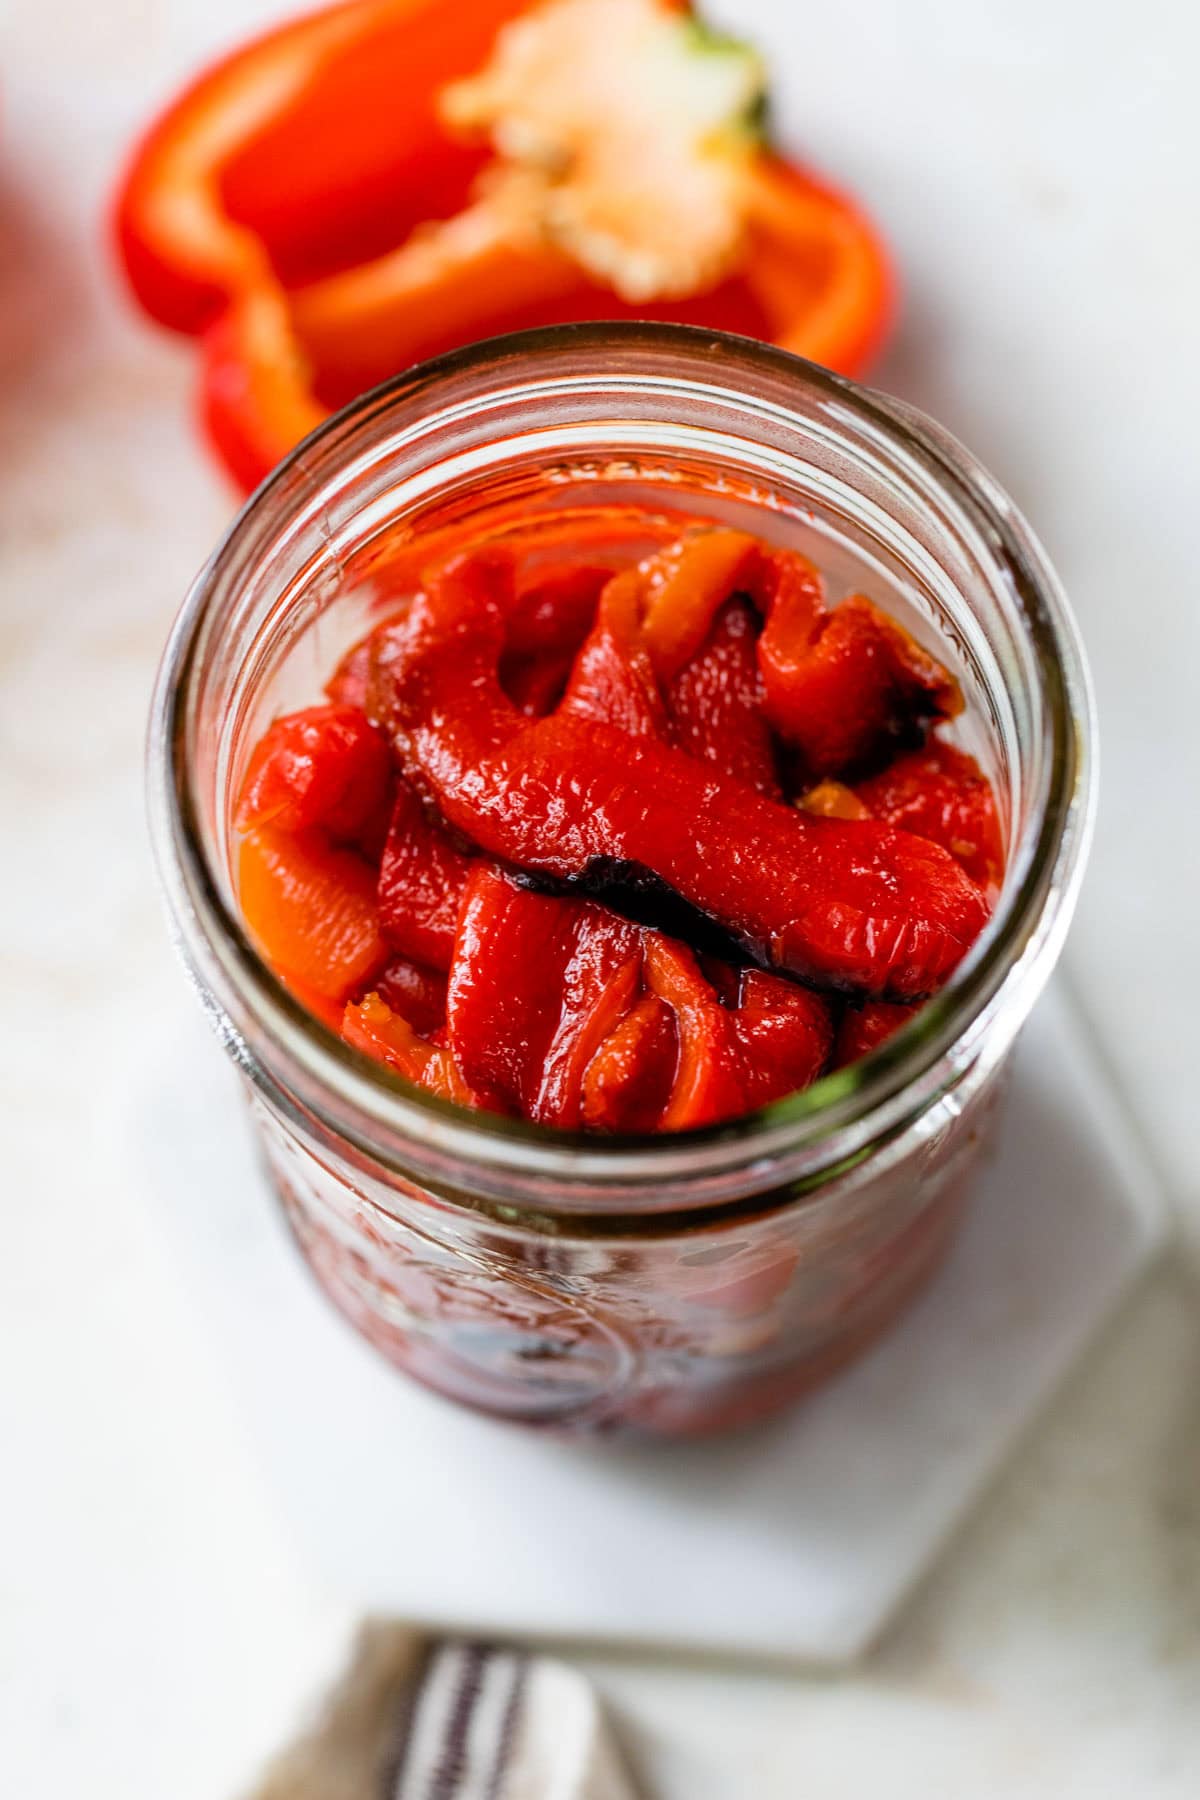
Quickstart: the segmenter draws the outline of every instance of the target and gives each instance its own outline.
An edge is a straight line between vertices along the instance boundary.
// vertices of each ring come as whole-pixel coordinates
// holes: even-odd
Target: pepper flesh
[[[342,1021],[342,1035],[356,1048],[442,1098],[464,1105],[487,1108],[488,1098],[474,1091],[463,1077],[450,1051],[422,1039],[399,1011],[393,1011],[378,992],[372,991],[360,1001],[347,1004]]]
[[[426,812],[417,796],[405,782],[399,782],[377,881],[380,929],[397,951],[432,969],[449,970],[459,916],[472,870],[472,858],[457,848],[442,826]]]
[[[873,815],[943,845],[986,892],[997,888],[1003,867],[1003,847],[993,790],[972,757],[936,737],[931,737],[924,747],[896,759],[887,768],[857,786],[857,796]]]
[[[377,839],[391,784],[391,761],[386,740],[357,707],[331,705],[311,708],[276,721],[256,746],[244,783],[236,821],[241,830],[268,824],[291,832],[322,827],[336,841],[368,847]]]
[[[330,409],[414,361],[497,331],[580,319],[667,318],[766,338],[846,373],[860,373],[880,345],[893,311],[893,279],[886,255],[869,222],[849,200],[779,158],[734,122],[721,175],[737,207],[736,256],[697,261],[688,281],[675,246],[715,214],[711,206],[684,205],[664,174],[655,188],[649,157],[627,156],[621,167],[647,177],[646,196],[665,209],[673,230],[647,230],[636,252],[591,268],[592,249],[632,216],[617,187],[562,237],[563,194],[517,232],[494,196],[507,154],[448,125],[446,96],[488,64],[503,26],[539,10],[527,0],[461,0],[450,16],[442,0],[351,0],[275,29],[204,71],[156,120],[135,147],[115,201],[114,236],[132,291],[148,315],[173,329],[204,336],[198,409],[206,434],[237,485],[248,490]],[[703,136],[700,160],[680,163],[681,181],[714,161]],[[675,30],[676,0],[647,7]],[[603,166],[605,136],[592,135]],[[589,68],[579,55],[563,69]]]
[[[377,924],[375,871],[353,851],[333,848],[320,833],[290,833],[266,825],[249,831],[243,837],[239,862],[239,897],[246,923],[280,973],[306,999],[315,994],[324,1002],[343,1002],[384,966],[389,952]]]
[[[668,691],[667,705],[675,742],[684,750],[774,799],[781,795],[770,729],[762,710],[762,684],[756,652],[754,614],[747,602],[736,598],[724,603],[697,654],[677,673]]]
[[[688,527],[675,541],[638,520],[634,536],[661,546],[639,562],[616,548],[621,533],[598,517],[507,532],[505,548],[438,554],[423,571],[407,550],[369,565],[383,619],[345,655],[326,687],[331,702],[275,721],[251,756],[238,808],[243,913],[254,936],[295,995],[357,1048],[439,1096],[571,1129],[645,1132],[709,1125],[769,1103],[868,1052],[911,1017],[924,988],[978,930],[988,906],[955,857],[996,881],[1001,871],[999,827],[991,788],[972,759],[936,734],[853,787],[833,775],[792,788],[796,772],[766,720],[763,643],[828,616],[820,583],[802,560],[725,529]],[[883,893],[893,910],[847,930],[849,908]],[[890,743],[891,687],[871,726],[878,754]],[[886,923],[902,904],[920,930],[903,943]],[[736,940],[776,969],[731,965]]]
[[[405,624],[406,646],[394,665],[394,716],[402,759],[435,798],[444,817],[490,854],[517,866],[578,883],[607,868],[648,870],[683,900],[727,929],[757,961],[818,984],[895,1000],[922,999],[937,988],[965,953],[988,916],[979,892],[942,848],[884,825],[810,818],[765,798],[731,777],[714,777],[677,748],[562,712],[527,722],[502,693],[497,674],[511,567],[494,556],[461,558],[436,573]]]

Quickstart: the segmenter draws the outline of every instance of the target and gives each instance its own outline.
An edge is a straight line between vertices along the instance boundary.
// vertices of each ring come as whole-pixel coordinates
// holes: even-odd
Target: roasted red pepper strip
[[[442,826],[431,817],[413,790],[403,781],[398,784],[393,812],[380,866],[378,896],[380,926],[388,942],[403,955],[434,969],[449,970],[460,915],[474,860],[457,848]]]
[[[858,1060],[886,1041],[912,1019],[918,1009],[913,1006],[895,1005],[873,1001],[860,1008],[848,1007],[839,1026],[834,1054],[834,1066],[840,1068]]]
[[[546,1060],[560,1015],[565,974],[575,945],[580,907],[555,896],[532,893],[486,862],[478,864],[468,883],[450,975],[447,1016],[449,1046],[470,1084],[492,1095],[508,1110],[534,1117]]]
[[[287,833],[266,825],[248,832],[242,840],[238,869],[240,903],[247,926],[267,959],[306,1002],[312,994],[327,1002],[339,1002],[360,991],[388,961],[388,948],[377,927],[375,870],[355,852],[334,847],[318,832]]]
[[[643,958],[642,932],[601,906],[589,903],[579,907],[571,954],[564,970],[557,1023],[543,1062],[542,1078],[531,1116],[546,1123],[575,1127],[583,1122],[583,1084],[586,1071],[599,1049],[629,1011],[639,991]]]
[[[760,644],[766,714],[782,738],[800,749],[810,774],[822,776],[856,771],[929,718],[954,716],[962,708],[957,688],[944,669],[899,626],[863,596],[854,594],[839,604],[808,646],[780,653],[766,631]]]
[[[693,532],[613,578],[604,589],[594,629],[579,655],[566,690],[565,710],[614,725],[636,735],[656,735],[771,795],[779,792],[771,732],[761,710],[762,693],[756,654],[757,620],[747,600],[728,597],[757,548],[752,539],[734,531],[710,529]]]
[[[468,1077],[513,1109],[542,1122],[573,1128],[582,1123],[582,1088],[587,1065],[636,999],[641,976],[642,936],[637,928],[597,905],[528,891],[499,870],[482,865],[472,877],[456,947],[448,998],[448,1042]]]
[[[447,982],[444,974],[424,967],[403,957],[396,957],[391,960],[373,982],[373,988],[392,1011],[401,1015],[422,1037],[429,1038],[446,1024]]]
[[[895,621],[862,595],[851,595],[831,611],[826,607],[821,579],[804,559],[781,552],[764,557],[755,586],[767,615],[759,646],[766,718],[782,738],[799,749],[811,778],[850,774],[877,759],[929,718],[954,716],[963,708],[960,691],[950,674]]]
[[[512,571],[502,559],[463,558],[438,571],[409,617],[405,647],[392,666],[401,752],[435,797],[445,818],[486,851],[512,864],[577,883],[626,865],[650,872],[696,909],[717,921],[764,963],[821,986],[903,1001],[927,996],[948,976],[986,921],[987,909],[977,889],[940,847],[876,823],[815,819],[768,800],[729,777],[716,778],[684,752],[561,712],[531,723],[503,695],[496,675]]]
[[[677,1066],[671,1092],[658,1126],[664,1130],[681,1130],[733,1117],[746,1109],[739,1075],[737,1047],[730,1014],[722,1007],[688,946],[651,931],[646,938],[645,969],[647,985],[673,1011],[678,1043]]]
[[[994,793],[974,758],[933,735],[921,749],[899,757],[878,774],[851,787],[826,779],[803,795],[800,801],[805,810],[824,817],[876,818],[943,845],[990,897],[996,892],[1003,870],[1003,846]]]
[[[731,1015],[739,1052],[739,1071],[745,1108],[759,1107],[808,1086],[821,1075],[829,1059],[834,1037],[832,1005],[824,996],[753,968],[742,973],[738,1006]]]
[[[639,569],[617,574],[604,589],[593,629],[577,655],[567,684],[560,712],[583,720],[612,725],[633,736],[666,737],[668,717],[655,670],[643,636],[641,609],[643,584]]]
[[[677,1038],[672,1011],[656,994],[647,993],[633,1006],[596,1051],[584,1074],[581,1096],[582,1122],[591,1129],[609,1131],[650,1132],[659,1126],[668,1103],[677,1068]]]
[[[828,1060],[833,1035],[830,1005],[823,997],[756,970],[743,974],[737,1008],[723,1006],[687,946],[628,922],[595,903],[530,892],[499,871],[482,865],[472,879],[450,981],[447,1042],[466,1078],[507,1107],[546,1124],[614,1129],[677,1129],[718,1122],[812,1082]]]
[[[828,1061],[834,1037],[831,1003],[823,996],[756,969],[742,972],[737,1003],[732,1009],[722,1005],[691,951],[677,942],[652,932],[646,934],[646,978],[653,994],[673,1010],[677,1039],[677,1064],[670,1095],[657,1123],[661,1130],[721,1122],[809,1085],[822,1073]]]
[[[600,595],[611,574],[607,569],[573,565],[556,574],[546,573],[534,584],[516,594],[513,610],[507,622],[505,651],[500,664],[500,680],[506,692],[521,711],[534,718],[548,712],[562,696],[582,642],[593,625]]]
[[[961,695],[947,671],[891,618],[859,594],[830,611],[819,575],[805,559],[789,552],[769,552],[745,533],[720,526],[694,530],[615,579],[601,605],[601,618],[610,611],[620,628],[609,632],[601,682],[587,674],[586,691],[597,688],[599,701],[620,690],[619,673],[639,694],[648,684],[647,664],[670,691],[680,684],[687,746],[704,753],[689,723],[688,698],[700,689],[700,706],[722,705],[727,752],[732,718],[741,713],[736,735],[754,744],[750,769],[735,769],[725,754],[708,758],[770,792],[774,786],[770,726],[800,751],[806,769],[814,778],[853,771],[879,758],[931,716],[949,716],[961,709]],[[704,677],[697,660],[721,610],[735,601],[744,609],[750,599],[766,621],[757,640],[757,670],[751,675],[744,652],[727,651],[704,696]],[[627,717],[600,704],[592,712],[630,728]],[[642,728],[656,729],[651,710],[641,707]]]
[[[391,757],[387,740],[358,707],[330,705],[310,708],[275,721],[255,748],[244,783],[236,820],[240,831],[267,824],[291,832],[320,827],[338,842],[373,848],[380,839],[380,819],[386,812],[391,783]]]
[[[923,748],[897,759],[880,773],[856,786],[857,797],[874,816],[943,845],[987,892],[998,885],[1003,869],[1003,846],[993,790],[973,757],[933,736]]]
[[[705,528],[690,532],[640,564],[637,571],[644,638],[658,674],[668,681],[699,652],[719,607],[744,584],[759,555],[758,545],[748,534],[724,528]]]
[[[756,653],[756,619],[748,602],[732,598],[717,614],[707,639],[670,685],[667,702],[674,742],[690,754],[776,799],[780,794],[775,754],[770,730],[762,710],[761,682]]]
[[[449,1049],[436,1046],[419,1036],[407,1019],[388,1005],[378,992],[370,992],[362,1001],[346,1005],[341,1028],[345,1039],[359,1050],[392,1068],[410,1081],[460,1105],[486,1108],[489,1103],[486,1097],[475,1092],[464,1079]]]

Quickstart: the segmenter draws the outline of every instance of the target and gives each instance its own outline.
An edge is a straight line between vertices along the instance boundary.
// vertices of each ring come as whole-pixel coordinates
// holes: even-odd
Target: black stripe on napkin
[[[477,1643],[437,1645],[415,1682],[398,1728],[384,1792],[387,1800],[502,1800],[526,1683],[528,1657]]]

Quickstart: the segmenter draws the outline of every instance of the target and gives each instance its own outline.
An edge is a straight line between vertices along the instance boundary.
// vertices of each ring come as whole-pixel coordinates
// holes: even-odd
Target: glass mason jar
[[[390,1360],[440,1392],[500,1416],[561,1429],[715,1430],[775,1410],[854,1356],[909,1303],[947,1250],[995,1110],[1010,1049],[1060,951],[1080,879],[1093,810],[1092,707],[1077,631],[1045,556],[1006,496],[966,452],[919,414],[767,346],[682,327],[588,325],[517,334],[421,366],[357,401],[301,445],[246,505],[191,591],[172,632],[155,697],[150,744],[151,827],[178,942],[203,1001],[241,1072],[270,1175],[303,1252],[327,1295]],[[378,613],[380,568],[449,527],[501,533],[534,512],[588,516],[616,505],[628,520],[681,513],[722,519],[812,556],[836,592],[860,587],[940,652],[962,683],[968,707],[957,733],[994,781],[1007,844],[1007,871],[993,922],[944,990],[886,1045],[800,1094],[729,1124],[655,1139],[586,1137],[453,1107],[365,1059],[299,1006],[256,952],[239,919],[233,806],[251,747],[273,714],[316,700],[339,655]]]

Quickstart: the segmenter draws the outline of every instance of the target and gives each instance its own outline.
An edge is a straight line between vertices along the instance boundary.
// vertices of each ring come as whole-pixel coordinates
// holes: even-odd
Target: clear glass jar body
[[[769,348],[678,327],[576,327],[496,341],[413,372],[355,405],[306,442],[250,502],[184,605],[163,664],[151,736],[151,820],[178,939],[203,998],[244,1071],[268,1166],[299,1243],[330,1298],[396,1364],[454,1398],[507,1417],[567,1429],[709,1430],[748,1420],[802,1393],[874,1338],[918,1289],[948,1247],[994,1114],[1010,1047],[1061,947],[1086,849],[1092,801],[1090,697],[1074,628],[1042,553],[1004,497],[966,455],[916,416]],[[737,1124],[650,1141],[580,1138],[448,1107],[366,1062],[299,1008],[257,956],[238,920],[232,805],[249,750],[271,714],[315,699],[338,654],[360,634],[393,573],[446,530],[503,534],[534,514],[587,528],[617,506],[631,532],[678,515],[721,518],[812,555],[838,593],[859,586],[937,648],[962,681],[968,704],[962,738],[994,779],[1007,832],[1008,870],[993,924],[945,990],[904,1031],[860,1064]]]

